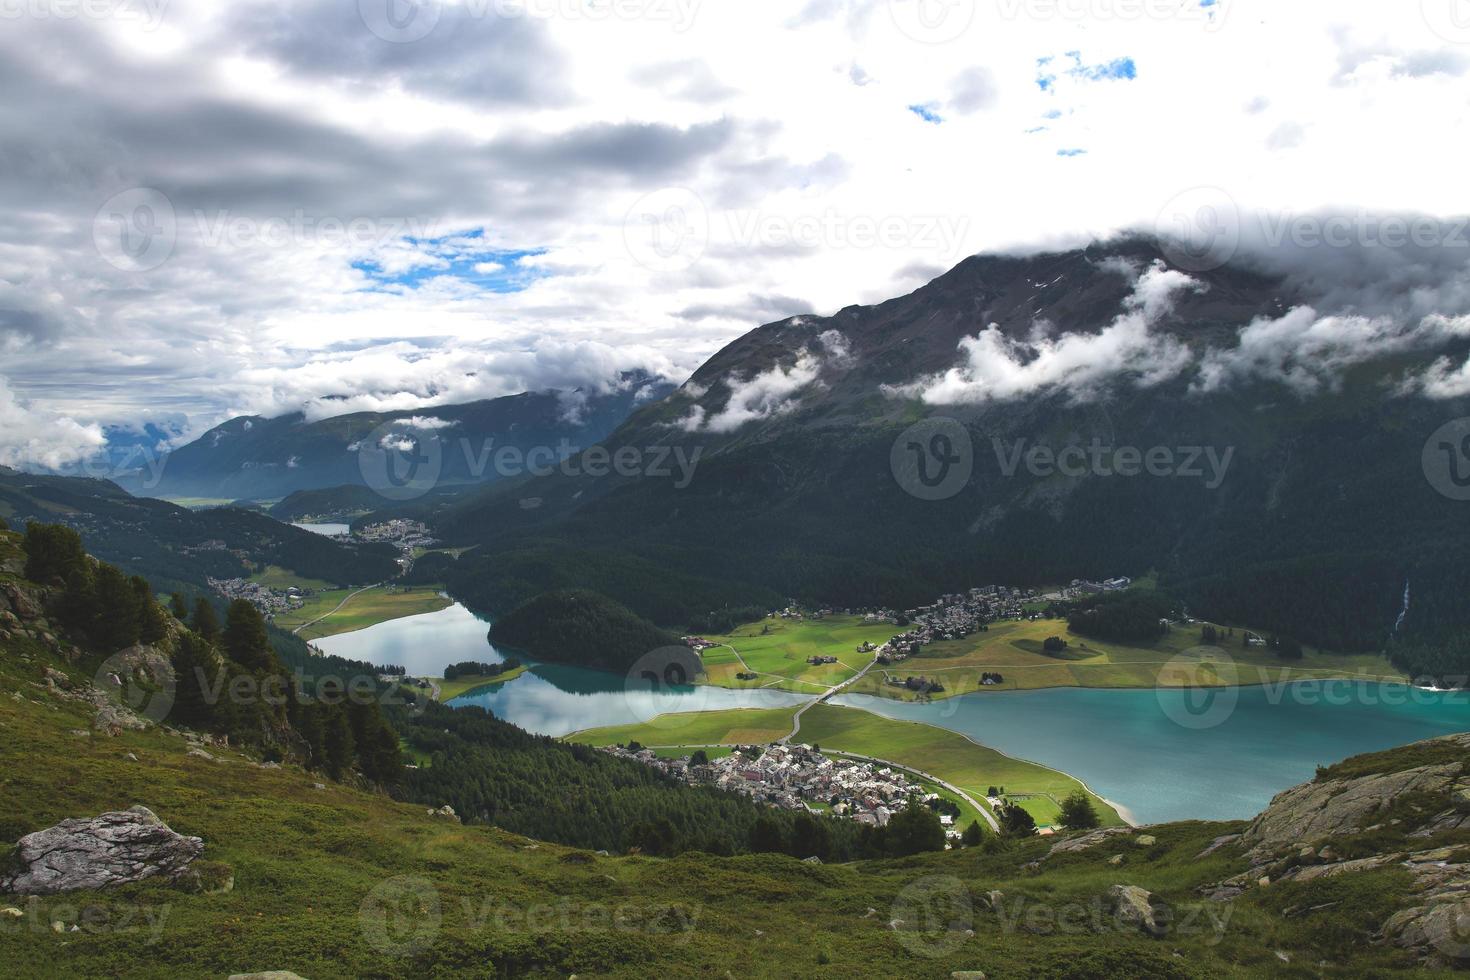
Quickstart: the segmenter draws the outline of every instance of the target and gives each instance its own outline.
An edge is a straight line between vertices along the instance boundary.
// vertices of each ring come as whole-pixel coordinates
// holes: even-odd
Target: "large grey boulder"
[[[24,895],[43,895],[85,889],[96,889],[158,876],[175,879],[204,851],[201,838],[178,835],[146,807],[134,806],[125,811],[109,811],[92,818],[69,818],[50,828],[27,835],[20,840],[9,866],[0,871],[0,891]]]

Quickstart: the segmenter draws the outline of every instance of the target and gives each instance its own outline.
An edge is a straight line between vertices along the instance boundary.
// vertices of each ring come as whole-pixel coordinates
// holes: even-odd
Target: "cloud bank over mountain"
[[[233,414],[418,407],[533,388],[600,385],[635,367],[679,379],[756,323],[897,296],[977,251],[1073,246],[1127,228],[1196,223],[1212,213],[1191,203],[1204,187],[1255,228],[1258,215],[1338,214],[1349,201],[1369,215],[1450,216],[1461,197],[1467,39],[1409,5],[1350,0],[1326,12],[1241,0],[1129,19],[1043,4],[948,4],[962,19],[925,22],[900,0],[816,0],[798,9],[732,3],[500,4],[422,0],[401,32],[372,2],[123,0],[50,17],[22,4],[0,35],[0,372],[18,425],[0,436],[3,457],[42,466],[48,453],[79,451],[97,426],[186,418],[186,436]],[[1450,247],[1362,248],[1353,277],[1313,266],[1355,250],[1296,244],[1288,233],[1273,248],[1299,252],[1301,275],[1320,279],[1321,317],[1378,317],[1408,296],[1418,317],[1464,313]],[[1007,347],[998,384],[1028,384],[1086,351],[1053,335],[1044,370]],[[1133,321],[1117,324],[1104,351],[1124,369],[1146,368]],[[1463,384],[1457,359],[1416,383],[1425,395]],[[752,388],[750,413],[785,404],[782,378],[767,396]]]

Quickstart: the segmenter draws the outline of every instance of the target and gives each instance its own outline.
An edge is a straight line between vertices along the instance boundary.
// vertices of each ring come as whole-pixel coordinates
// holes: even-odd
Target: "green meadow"
[[[860,617],[832,616],[821,619],[794,620],[770,618],[738,628],[725,636],[711,635],[705,638],[720,645],[702,652],[709,684],[733,688],[766,687],[816,695],[853,677],[873,660],[874,654],[857,652],[864,641],[879,646],[897,631],[891,624],[864,624]],[[812,656],[836,656],[838,663],[813,666],[806,661]],[[756,680],[740,681],[735,674],[751,671],[759,675]]]
[[[1216,645],[1203,645],[1200,624],[1174,627],[1154,644],[1131,644],[1100,641],[1070,633],[1064,620],[1032,621],[1003,621],[963,639],[930,644],[917,656],[885,668],[877,666],[848,690],[910,701],[917,695],[885,681],[919,674],[943,682],[944,691],[931,697],[945,697],[969,693],[1061,687],[1142,688],[1159,686],[1260,684],[1289,679],[1345,677],[1399,681],[1404,677],[1379,654],[1343,655],[1308,649],[1301,660],[1283,661],[1267,649],[1242,647],[1239,630]],[[1052,636],[1063,638],[1069,646],[1058,654],[1045,653],[1041,644]],[[980,684],[982,672],[1001,672],[1004,683],[987,686]]]

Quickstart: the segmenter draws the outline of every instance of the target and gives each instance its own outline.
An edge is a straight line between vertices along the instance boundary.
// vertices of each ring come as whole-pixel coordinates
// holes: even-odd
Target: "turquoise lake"
[[[832,701],[892,718],[922,722],[952,730],[1008,754],[1060,769],[1085,781],[1098,794],[1124,807],[1137,822],[1252,817],[1274,794],[1312,777],[1316,767],[1350,756],[1470,728],[1470,693],[1428,692],[1398,685],[1340,683],[1237,688],[1210,692],[1065,689],[973,694],[921,706],[863,695],[840,695]],[[736,691],[707,687],[674,687],[655,693],[629,686],[619,674],[535,662],[519,679],[473,691],[449,703],[479,705],[530,731],[555,736],[586,728],[646,721],[662,712],[799,704],[802,696],[770,691]],[[402,664],[412,674],[438,676],[446,664],[469,660],[496,662],[506,659],[487,641],[488,624],[457,604],[441,611],[387,622],[362,630],[314,641],[324,652],[379,664]]]
[[[655,693],[616,674],[571,666],[525,660],[531,667],[517,679],[475,690],[448,702],[454,706],[477,705],[488,709],[497,716],[535,733],[558,736],[583,729],[648,721],[662,713],[745,707],[775,707],[802,703],[803,696],[773,691],[736,691],[704,686],[674,686]],[[488,641],[489,624],[457,603],[441,611],[393,620],[361,630],[312,641],[326,653],[382,665],[402,665],[415,676],[439,676],[446,665],[463,661],[500,662],[507,658]]]
[[[832,702],[865,709],[890,718],[923,722],[955,731],[1007,754],[1060,769],[1085,781],[1095,793],[1126,808],[1136,821],[1146,823],[1193,819],[1228,819],[1254,816],[1280,791],[1312,778],[1316,768],[1349,756],[1470,729],[1470,693],[1436,693],[1396,685],[1343,683],[1247,687],[1192,695],[1179,689],[1101,690],[1071,688],[969,695],[920,706],[863,695],[837,696]]]

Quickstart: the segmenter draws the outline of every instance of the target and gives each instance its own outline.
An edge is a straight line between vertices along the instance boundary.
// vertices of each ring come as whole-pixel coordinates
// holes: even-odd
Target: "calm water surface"
[[[1037,691],[978,693],[920,706],[864,695],[841,695],[832,700],[892,718],[922,722],[949,729],[1008,754],[1063,770],[1087,782],[1096,793],[1127,808],[1138,822],[1245,818],[1258,813],[1276,793],[1313,777],[1316,766],[1434,736],[1470,730],[1470,694],[1422,691],[1397,685],[1308,683],[1197,693],[1180,690],[1102,690],[1067,688]]]
[[[775,707],[801,703],[802,696],[772,691],[736,691],[710,687],[669,687],[655,693],[638,686],[630,690],[623,675],[558,664],[541,663],[522,658],[532,667],[515,680],[478,689],[449,702],[454,706],[478,705],[529,731],[558,737],[584,728],[645,722],[662,713],[745,707]],[[441,611],[389,621],[361,630],[316,640],[314,644],[327,653],[377,664],[403,665],[414,676],[440,676],[446,665],[466,661],[499,663],[507,658],[488,641],[489,624],[457,603]]]
[[[326,536],[336,537],[349,535],[350,525],[343,523],[294,523],[295,527]]]

